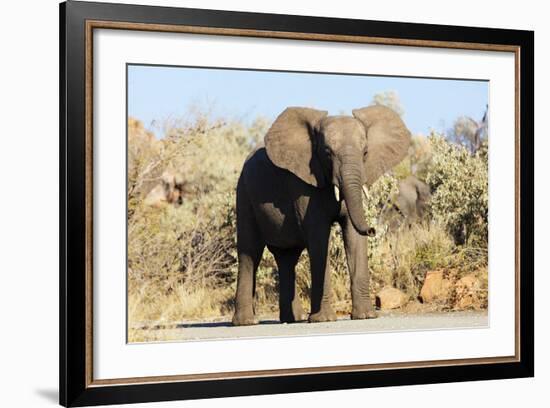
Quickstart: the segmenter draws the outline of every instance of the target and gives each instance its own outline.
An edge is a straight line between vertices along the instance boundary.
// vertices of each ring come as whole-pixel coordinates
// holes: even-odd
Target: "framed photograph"
[[[534,376],[533,264],[534,32],[525,31],[69,1],[60,5],[60,192],[60,404],[78,406],[525,377]]]

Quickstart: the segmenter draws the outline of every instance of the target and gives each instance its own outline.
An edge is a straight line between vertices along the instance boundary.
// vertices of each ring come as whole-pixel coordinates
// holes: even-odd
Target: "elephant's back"
[[[245,161],[241,175],[241,181],[248,196],[251,203],[258,205],[264,203],[272,203],[276,204],[280,207],[284,207],[286,201],[289,205],[289,200],[286,193],[288,189],[289,179],[289,174],[286,170],[276,167],[270,160],[264,147],[260,146],[253,151]]]
[[[267,154],[265,147],[262,145],[254,149],[247,157],[244,164],[241,176],[246,185],[252,188],[267,185],[271,185],[283,182],[282,178],[285,178],[286,171],[275,166],[270,160]]]

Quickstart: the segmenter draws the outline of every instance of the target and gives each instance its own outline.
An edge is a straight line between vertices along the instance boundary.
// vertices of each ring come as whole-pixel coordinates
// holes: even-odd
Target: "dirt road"
[[[356,320],[342,319],[335,322],[310,324],[310,323],[281,324],[275,319],[263,319],[259,325],[239,327],[234,327],[227,321],[195,322],[183,322],[178,325],[134,328],[132,337],[139,342],[156,341],[175,341],[232,338],[267,337],[278,336],[296,336],[341,333],[354,333],[400,331],[447,329],[488,327],[488,317],[487,312],[448,312],[442,313],[405,314],[401,313],[381,313],[377,319],[365,320]]]

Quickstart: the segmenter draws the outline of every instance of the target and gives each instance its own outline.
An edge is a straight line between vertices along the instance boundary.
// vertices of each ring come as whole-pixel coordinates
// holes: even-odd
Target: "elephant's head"
[[[167,170],[161,175],[159,183],[148,193],[145,199],[145,204],[154,207],[161,207],[167,204],[171,204],[177,207],[182,204],[183,200],[184,185],[185,183],[181,174],[177,172]]]
[[[392,109],[382,106],[371,106],[365,108],[353,110],[353,116],[327,116],[327,112],[313,109],[296,107],[288,108],[279,115],[266,135],[265,144],[268,156],[275,165],[292,172],[306,183],[319,188],[323,188],[334,185],[337,200],[342,190],[342,198],[345,202],[353,225],[360,234],[366,235],[372,230],[365,220],[362,202],[362,186],[369,186],[384,173],[402,160],[406,155],[410,142],[410,133],[398,115]]]

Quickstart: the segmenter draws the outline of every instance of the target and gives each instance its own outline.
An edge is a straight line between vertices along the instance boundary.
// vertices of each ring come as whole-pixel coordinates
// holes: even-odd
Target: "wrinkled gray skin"
[[[310,322],[334,321],[336,317],[330,302],[331,288],[328,253],[331,226],[338,221],[342,228],[352,291],[352,319],[363,319],[376,317],[369,294],[369,274],[367,264],[367,235],[374,232],[365,221],[362,200],[362,185],[370,186],[378,177],[403,159],[409,147],[410,133],[396,113],[387,107],[374,106],[352,111],[354,116],[327,116],[327,112],[306,108],[287,108],[276,120],[264,138],[265,147],[258,148],[246,160],[237,187],[237,219],[238,279],[233,325],[249,325],[258,323],[254,311],[254,302],[256,271],[265,246],[272,252],[278,265],[280,286],[280,322],[293,322],[307,319],[296,292],[295,266],[302,251],[307,248],[311,266],[311,305]],[[340,188],[340,202],[336,199],[334,185]]]
[[[414,223],[422,219],[426,216],[431,196],[430,187],[415,176],[409,176],[400,182],[398,186],[398,193],[392,205],[388,206],[381,215],[381,219],[392,231],[403,225],[409,227]]]

